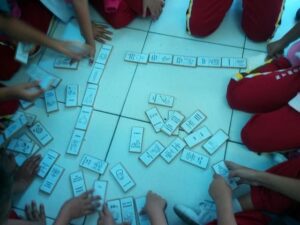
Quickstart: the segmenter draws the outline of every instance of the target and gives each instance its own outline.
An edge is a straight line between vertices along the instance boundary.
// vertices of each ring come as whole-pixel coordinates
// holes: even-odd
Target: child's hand
[[[46,218],[44,206],[42,203],[40,206],[38,211],[38,209],[36,204],[33,200],[30,206],[30,204],[29,204],[25,206],[25,211],[27,219],[30,221],[37,222],[34,224],[42,225],[46,225]]]
[[[13,189],[14,189],[14,193],[20,193],[26,190],[26,189],[32,182],[38,170],[41,159],[41,156],[39,155],[35,155],[37,156],[32,156],[26,160],[22,166],[16,171],[15,177],[15,181]]]
[[[279,57],[283,54],[285,46],[284,45],[281,40],[276,41],[272,42],[267,45],[267,59]]]
[[[39,97],[43,92],[43,90],[39,87],[39,83],[38,81],[34,81],[36,82],[26,83],[10,87],[11,91],[13,97],[20,99],[22,99],[28,101],[32,101]]]
[[[90,45],[79,42],[69,41],[56,41],[55,44],[55,49],[60,52],[74,60],[79,60],[83,58],[87,57],[90,55],[91,47]]]
[[[92,26],[93,34],[95,40],[101,43],[105,43],[106,41],[110,41],[112,39],[111,37],[113,33],[110,31],[106,29],[109,28],[105,25],[98,23],[92,22]]]
[[[75,197],[67,201],[63,206],[61,212],[61,216],[69,219],[70,222],[73,219],[81,217],[95,212],[96,210],[100,205],[99,201],[100,197],[98,196],[92,196],[93,190],[91,190],[84,193],[77,197]]]
[[[143,210],[143,213],[145,213],[151,217],[151,216],[155,216],[155,215],[160,213],[164,211],[166,207],[166,202],[162,197],[151,191],[150,190],[147,194],[147,197],[146,204]]]
[[[254,186],[258,186],[259,184],[259,182],[257,180],[258,173],[260,173],[261,172],[245,167],[241,166],[235,163],[229,161],[225,161],[226,165],[227,165],[230,172],[229,176],[232,177],[236,177],[240,179],[238,182],[238,183],[243,184],[248,184]]]
[[[100,213],[99,219],[98,221],[98,225],[116,225],[116,224],[114,220],[110,211],[109,210],[105,204],[103,207],[103,209]]]
[[[149,10],[151,15],[151,17],[153,20],[157,20],[159,17],[163,9],[164,5],[164,0],[143,0],[143,17],[145,18],[147,15],[147,10]]]
[[[231,199],[232,193],[231,189],[230,188],[224,179],[224,178],[219,175],[215,174],[212,182],[210,185],[209,189],[209,193],[216,203],[219,202],[223,202],[229,199]]]

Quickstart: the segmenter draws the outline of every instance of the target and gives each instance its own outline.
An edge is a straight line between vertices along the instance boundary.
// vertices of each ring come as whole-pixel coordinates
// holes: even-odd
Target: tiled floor
[[[79,162],[84,153],[88,153],[109,162],[109,167],[105,174],[99,179],[109,180],[107,199],[112,199],[128,196],[144,196],[148,190],[156,191],[168,200],[167,217],[171,225],[183,224],[173,212],[172,208],[175,203],[183,203],[191,205],[196,205],[198,201],[208,197],[208,189],[212,176],[211,165],[223,159],[231,160],[258,169],[265,169],[274,164],[270,156],[266,155],[259,156],[249,151],[241,144],[240,135],[241,128],[252,115],[232,110],[228,107],[225,96],[227,85],[232,75],[239,70],[233,69],[189,68],[166,65],[151,64],[140,65],[123,61],[126,50],[146,53],[155,52],[199,56],[224,56],[245,57],[254,56],[265,51],[266,42],[258,44],[250,41],[244,35],[240,26],[241,6],[241,1],[235,1],[219,29],[213,34],[206,38],[196,38],[187,34],[185,30],[185,15],[189,0],[168,0],[161,18],[155,22],[148,20],[137,19],[126,28],[114,31],[113,39],[110,43],[114,47],[100,82],[92,116],[79,157],[70,156],[65,153],[73,129],[79,113],[80,107],[70,109],[65,107],[64,103],[65,93],[65,86],[70,83],[79,84],[79,102],[81,102],[91,68],[86,60],[82,60],[79,65],[79,69],[75,71],[52,69],[52,63],[57,54],[50,50],[45,51],[39,61],[39,66],[63,79],[56,91],[59,102],[59,111],[46,115],[43,99],[38,99],[33,107],[25,111],[37,114],[39,119],[47,128],[54,138],[50,144],[39,151],[42,155],[49,149],[53,149],[61,154],[57,163],[65,168],[65,172],[51,195],[46,195],[38,191],[42,180],[37,178],[26,192],[14,201],[14,206],[19,209],[24,208],[25,203],[33,199],[45,203],[49,221],[55,218],[63,202],[72,196],[69,178],[70,173],[79,170]],[[132,126],[140,126],[145,128],[143,147],[145,150],[153,141],[158,140],[166,146],[173,138],[160,133],[155,133],[143,112],[151,107],[147,100],[150,92],[155,92],[175,96],[174,110],[179,110],[187,117],[198,108],[207,115],[207,120],[203,123],[213,132],[222,129],[230,135],[230,141],[210,158],[209,167],[205,170],[199,169],[183,162],[177,157],[172,163],[166,164],[160,157],[146,169],[138,159],[138,154],[128,153],[130,134]],[[110,167],[121,161],[136,182],[136,186],[125,195],[109,172]],[[293,0],[287,0],[282,22],[274,38],[278,38],[292,26],[295,12],[300,5],[299,1]],[[94,180],[99,178],[95,173],[83,169],[87,188],[91,188]],[[88,216],[85,220],[77,220],[76,224],[96,225],[97,214]],[[54,34],[57,37],[65,37],[65,25],[59,23]],[[21,70],[10,83],[16,83],[27,79]],[[97,21],[103,21],[94,10],[91,16]],[[158,107],[162,115],[166,117],[168,108]],[[199,144],[193,150],[206,154]],[[98,43],[97,50],[102,46]],[[181,131],[180,136],[186,135]]]

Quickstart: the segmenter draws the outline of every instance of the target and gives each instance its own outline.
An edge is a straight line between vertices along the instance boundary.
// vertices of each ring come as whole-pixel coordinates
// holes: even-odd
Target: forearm
[[[280,39],[284,45],[286,47],[291,43],[299,38],[300,38],[300,22],[299,22],[290,30]]]
[[[86,43],[92,46],[95,46],[95,43],[93,35],[92,26],[90,19],[89,9],[88,4],[88,0],[73,0],[73,5],[79,24],[81,31],[86,41]]]
[[[163,211],[158,211],[160,212],[153,213],[153,215],[149,215],[150,221],[151,221],[151,225],[167,225],[167,223],[165,215]]]
[[[291,178],[277,175],[265,172],[261,172],[257,174],[257,179],[260,185],[272,190],[280,193],[298,202],[300,202],[300,180],[298,179]]]
[[[67,215],[69,215],[66,211],[65,213],[65,209],[63,207],[60,212],[53,225],[67,225],[69,224],[71,220],[69,216]]]
[[[53,48],[55,49],[56,47],[55,42],[56,44],[56,40],[53,39],[48,37],[47,35],[43,33],[31,26],[18,19],[10,17],[0,16],[0,30],[8,36],[15,40],[20,41],[37,44],[38,45],[43,45],[47,47]]]
[[[17,97],[14,92],[13,89],[14,88],[8,87],[1,87],[0,90],[0,101],[4,101],[9,100],[16,98],[17,98]]]
[[[232,205],[232,201],[230,198],[221,202],[216,202],[217,212],[217,217],[218,225],[237,225],[234,215]]]

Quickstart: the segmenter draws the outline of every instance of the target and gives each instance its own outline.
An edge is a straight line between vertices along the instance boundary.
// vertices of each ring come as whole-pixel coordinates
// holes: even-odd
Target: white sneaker
[[[199,203],[199,205],[197,209],[193,209],[187,206],[180,204],[175,205],[173,209],[177,215],[179,217],[185,222],[188,224],[193,225],[201,225],[206,224],[211,221],[215,219],[216,219],[216,207],[214,203],[212,201],[204,200],[205,201]]]

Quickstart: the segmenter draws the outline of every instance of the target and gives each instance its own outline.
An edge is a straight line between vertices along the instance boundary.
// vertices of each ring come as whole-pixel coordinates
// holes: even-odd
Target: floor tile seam
[[[193,38],[182,37],[174,35],[166,34],[150,31],[149,32],[150,34],[154,34],[163,36],[176,38],[181,39],[197,42],[209,44],[217,45],[225,47],[230,47],[240,49],[244,48],[242,46],[238,46],[226,44],[218,43],[210,41],[205,41]]]

